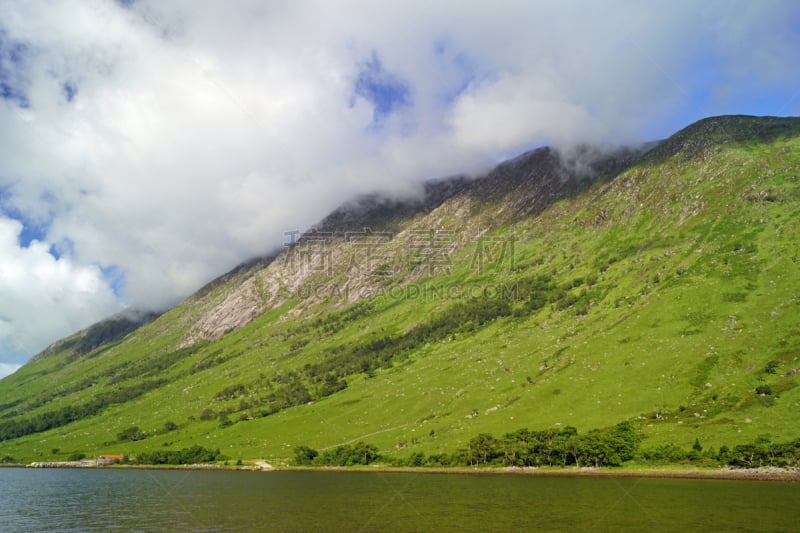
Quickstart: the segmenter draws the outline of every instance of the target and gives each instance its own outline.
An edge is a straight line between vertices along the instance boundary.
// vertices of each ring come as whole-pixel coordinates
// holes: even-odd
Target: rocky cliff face
[[[611,179],[635,163],[652,145],[606,149],[581,146],[561,152],[548,148],[534,150],[501,164],[484,176],[472,180],[459,176],[427,182],[420,197],[395,199],[376,194],[361,197],[343,205],[303,235],[286,237],[297,241],[267,258],[246,263],[198,292],[203,309],[189,329],[183,347],[200,340],[214,340],[249,323],[260,314],[292,300],[301,300],[290,312],[295,316],[336,294],[332,306],[350,304],[377,291],[391,279],[393,285],[402,286],[412,282],[419,276],[420,269],[411,258],[398,262],[396,258],[412,255],[415,249],[444,246],[453,251],[474,242],[489,227],[540,212],[559,199],[578,192],[597,180]]]

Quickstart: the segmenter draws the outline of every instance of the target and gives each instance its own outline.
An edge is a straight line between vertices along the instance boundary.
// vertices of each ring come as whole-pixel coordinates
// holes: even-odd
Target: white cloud
[[[381,2],[311,0],[281,3],[259,1],[213,2],[138,0],[128,10],[109,0],[16,1],[0,5],[0,81],[22,88],[31,106],[21,110],[15,101],[0,99],[0,204],[47,228],[46,239],[64,252],[34,297],[3,285],[18,307],[7,307],[15,325],[0,334],[0,353],[31,353],[78,323],[73,308],[52,294],[75,294],[80,280],[94,279],[99,285],[82,295],[81,325],[119,305],[161,309],[237,263],[281,244],[283,230],[307,227],[353,194],[374,190],[409,191],[422,179],[477,169],[538,143],[597,139],[627,141],[665,135],[699,117],[723,113],[788,113],[799,109],[788,97],[769,108],[741,106],[755,94],[792,93],[800,78],[793,63],[799,37],[790,29],[799,9],[791,2],[631,2],[558,4],[532,1],[474,2],[467,1]],[[375,102],[354,90],[361,71],[376,57],[387,76],[407,89],[407,100],[375,124]],[[47,261],[45,245],[21,249],[7,237],[0,266]],[[49,323],[33,343],[22,325],[48,297]],[[124,276],[124,293],[115,300],[97,268],[115,266]],[[9,45],[24,44],[21,62],[8,62]]]
[[[0,379],[7,376],[12,374],[18,370],[22,366],[17,364],[0,363]]]
[[[121,310],[120,305],[98,267],[78,265],[66,258],[56,259],[51,255],[47,244],[34,241],[26,248],[19,248],[18,239],[22,226],[18,221],[0,217],[0,296],[0,353],[15,353],[30,354],[42,349],[49,342]],[[13,371],[13,366],[5,365],[0,371]]]

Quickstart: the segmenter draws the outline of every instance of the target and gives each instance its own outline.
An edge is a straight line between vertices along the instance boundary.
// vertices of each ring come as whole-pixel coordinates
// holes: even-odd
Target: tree
[[[761,454],[761,451],[758,446],[751,444],[746,445],[739,445],[735,446],[731,454],[731,458],[728,463],[734,466],[741,466],[750,468],[762,465],[763,458]]]
[[[219,449],[207,449],[198,445],[188,448],[184,448],[179,451],[171,450],[159,450],[151,452],[142,452],[136,458],[136,463],[141,464],[168,464],[172,465],[187,464],[212,463],[216,461],[224,461],[229,458],[221,454]]]
[[[606,466],[618,466],[622,463],[613,431],[607,431],[593,430],[585,435],[573,438],[573,454],[575,458],[576,466],[581,466],[581,463],[587,464],[589,463],[595,467]]]
[[[351,455],[348,461],[348,464],[356,464],[367,465],[374,461],[378,456],[378,450],[376,446],[359,441],[353,448]]]
[[[470,464],[486,464],[490,462],[501,455],[499,441],[490,434],[482,433],[471,439],[469,443],[469,460]]]
[[[578,435],[576,427],[567,426],[561,431],[565,439],[563,446],[565,447],[566,451],[576,465],[576,467],[581,467],[580,462],[583,454],[584,448]]]
[[[730,450],[728,446],[726,445],[722,445],[719,450],[718,455],[718,460],[722,462],[728,462],[730,458]]]
[[[424,452],[415,452],[417,453],[412,453],[409,457],[405,462],[406,466],[415,467],[421,467],[425,465],[426,458]]]
[[[693,451],[700,453],[703,449],[702,445],[700,443],[699,438],[696,438],[694,443],[692,447]]]
[[[550,455],[554,456],[560,462],[561,466],[565,466],[569,465],[570,451],[572,443],[577,431],[574,427],[566,427],[555,435],[550,442]]]
[[[621,461],[627,461],[631,460],[642,439],[642,435],[637,431],[632,423],[627,420],[616,425],[612,432],[613,446]]]
[[[686,451],[674,444],[664,444],[648,450],[643,451],[643,457],[649,461],[669,463],[678,463],[686,460],[687,456]]]
[[[531,452],[531,448],[528,442],[524,440],[507,438],[503,440],[504,463],[508,466],[532,466],[535,464]]]
[[[317,450],[310,448],[306,446],[299,446],[294,448],[295,464],[299,466],[305,466],[313,464],[315,459],[319,454]]]

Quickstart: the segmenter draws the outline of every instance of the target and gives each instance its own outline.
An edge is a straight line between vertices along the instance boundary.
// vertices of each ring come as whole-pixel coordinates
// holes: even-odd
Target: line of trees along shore
[[[777,467],[800,468],[800,438],[788,442],[774,443],[766,436],[759,437],[755,442],[730,447],[723,445],[718,450],[703,447],[698,438],[688,450],[672,443],[640,450],[641,435],[629,421],[605,430],[593,430],[580,436],[574,427],[533,431],[523,428],[498,438],[488,433],[481,433],[470,440],[467,447],[450,454],[445,453],[428,455],[418,451],[399,458],[380,454],[377,446],[362,441],[326,449],[321,452],[307,446],[297,446],[294,450],[294,464],[298,466],[336,466],[341,467],[369,465],[378,462],[400,467],[462,467],[466,466],[565,467],[571,466],[582,467],[618,466],[633,460],[642,465],[661,465],[690,464],[709,467],[728,466],[740,468]],[[179,450],[158,450],[141,452],[130,458],[126,456],[125,463],[147,465],[173,465],[211,463],[230,459],[218,450],[196,446]],[[16,463],[15,459],[7,454],[0,458],[0,464]]]
[[[778,467],[800,467],[800,438],[785,443],[773,443],[766,437],[760,437],[754,443],[705,449],[697,438],[689,450],[671,443],[641,450],[642,436],[630,422],[622,422],[610,429],[590,431],[582,435],[573,427],[534,431],[523,428],[498,438],[488,433],[482,433],[472,438],[465,449],[452,453],[426,455],[421,452],[415,452],[406,457],[400,458],[379,455],[377,447],[363,442],[352,445],[343,445],[320,452],[307,446],[299,446],[294,449],[294,464],[300,466],[346,466],[365,465],[380,461],[395,466],[424,467],[495,466],[535,467],[547,466],[556,467],[585,467],[618,466],[633,460],[642,465],[687,464],[712,467],[725,465],[739,468]]]

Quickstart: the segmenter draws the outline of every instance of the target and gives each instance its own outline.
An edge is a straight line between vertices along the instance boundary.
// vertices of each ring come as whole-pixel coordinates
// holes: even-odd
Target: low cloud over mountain
[[[285,230],[306,228],[348,198],[372,191],[414,195],[421,180],[461,172],[477,173],[532,146],[592,142],[631,142],[660,138],[699,117],[725,113],[797,115],[800,74],[795,67],[800,11],[792,2],[573,3],[565,7],[546,2],[469,3],[450,1],[398,3],[304,1],[285,3],[250,1],[215,3],[96,0],[65,2],[10,1],[0,6],[0,331],[0,364],[17,365],[50,342],[122,308],[163,309],[238,262],[281,246]]]

